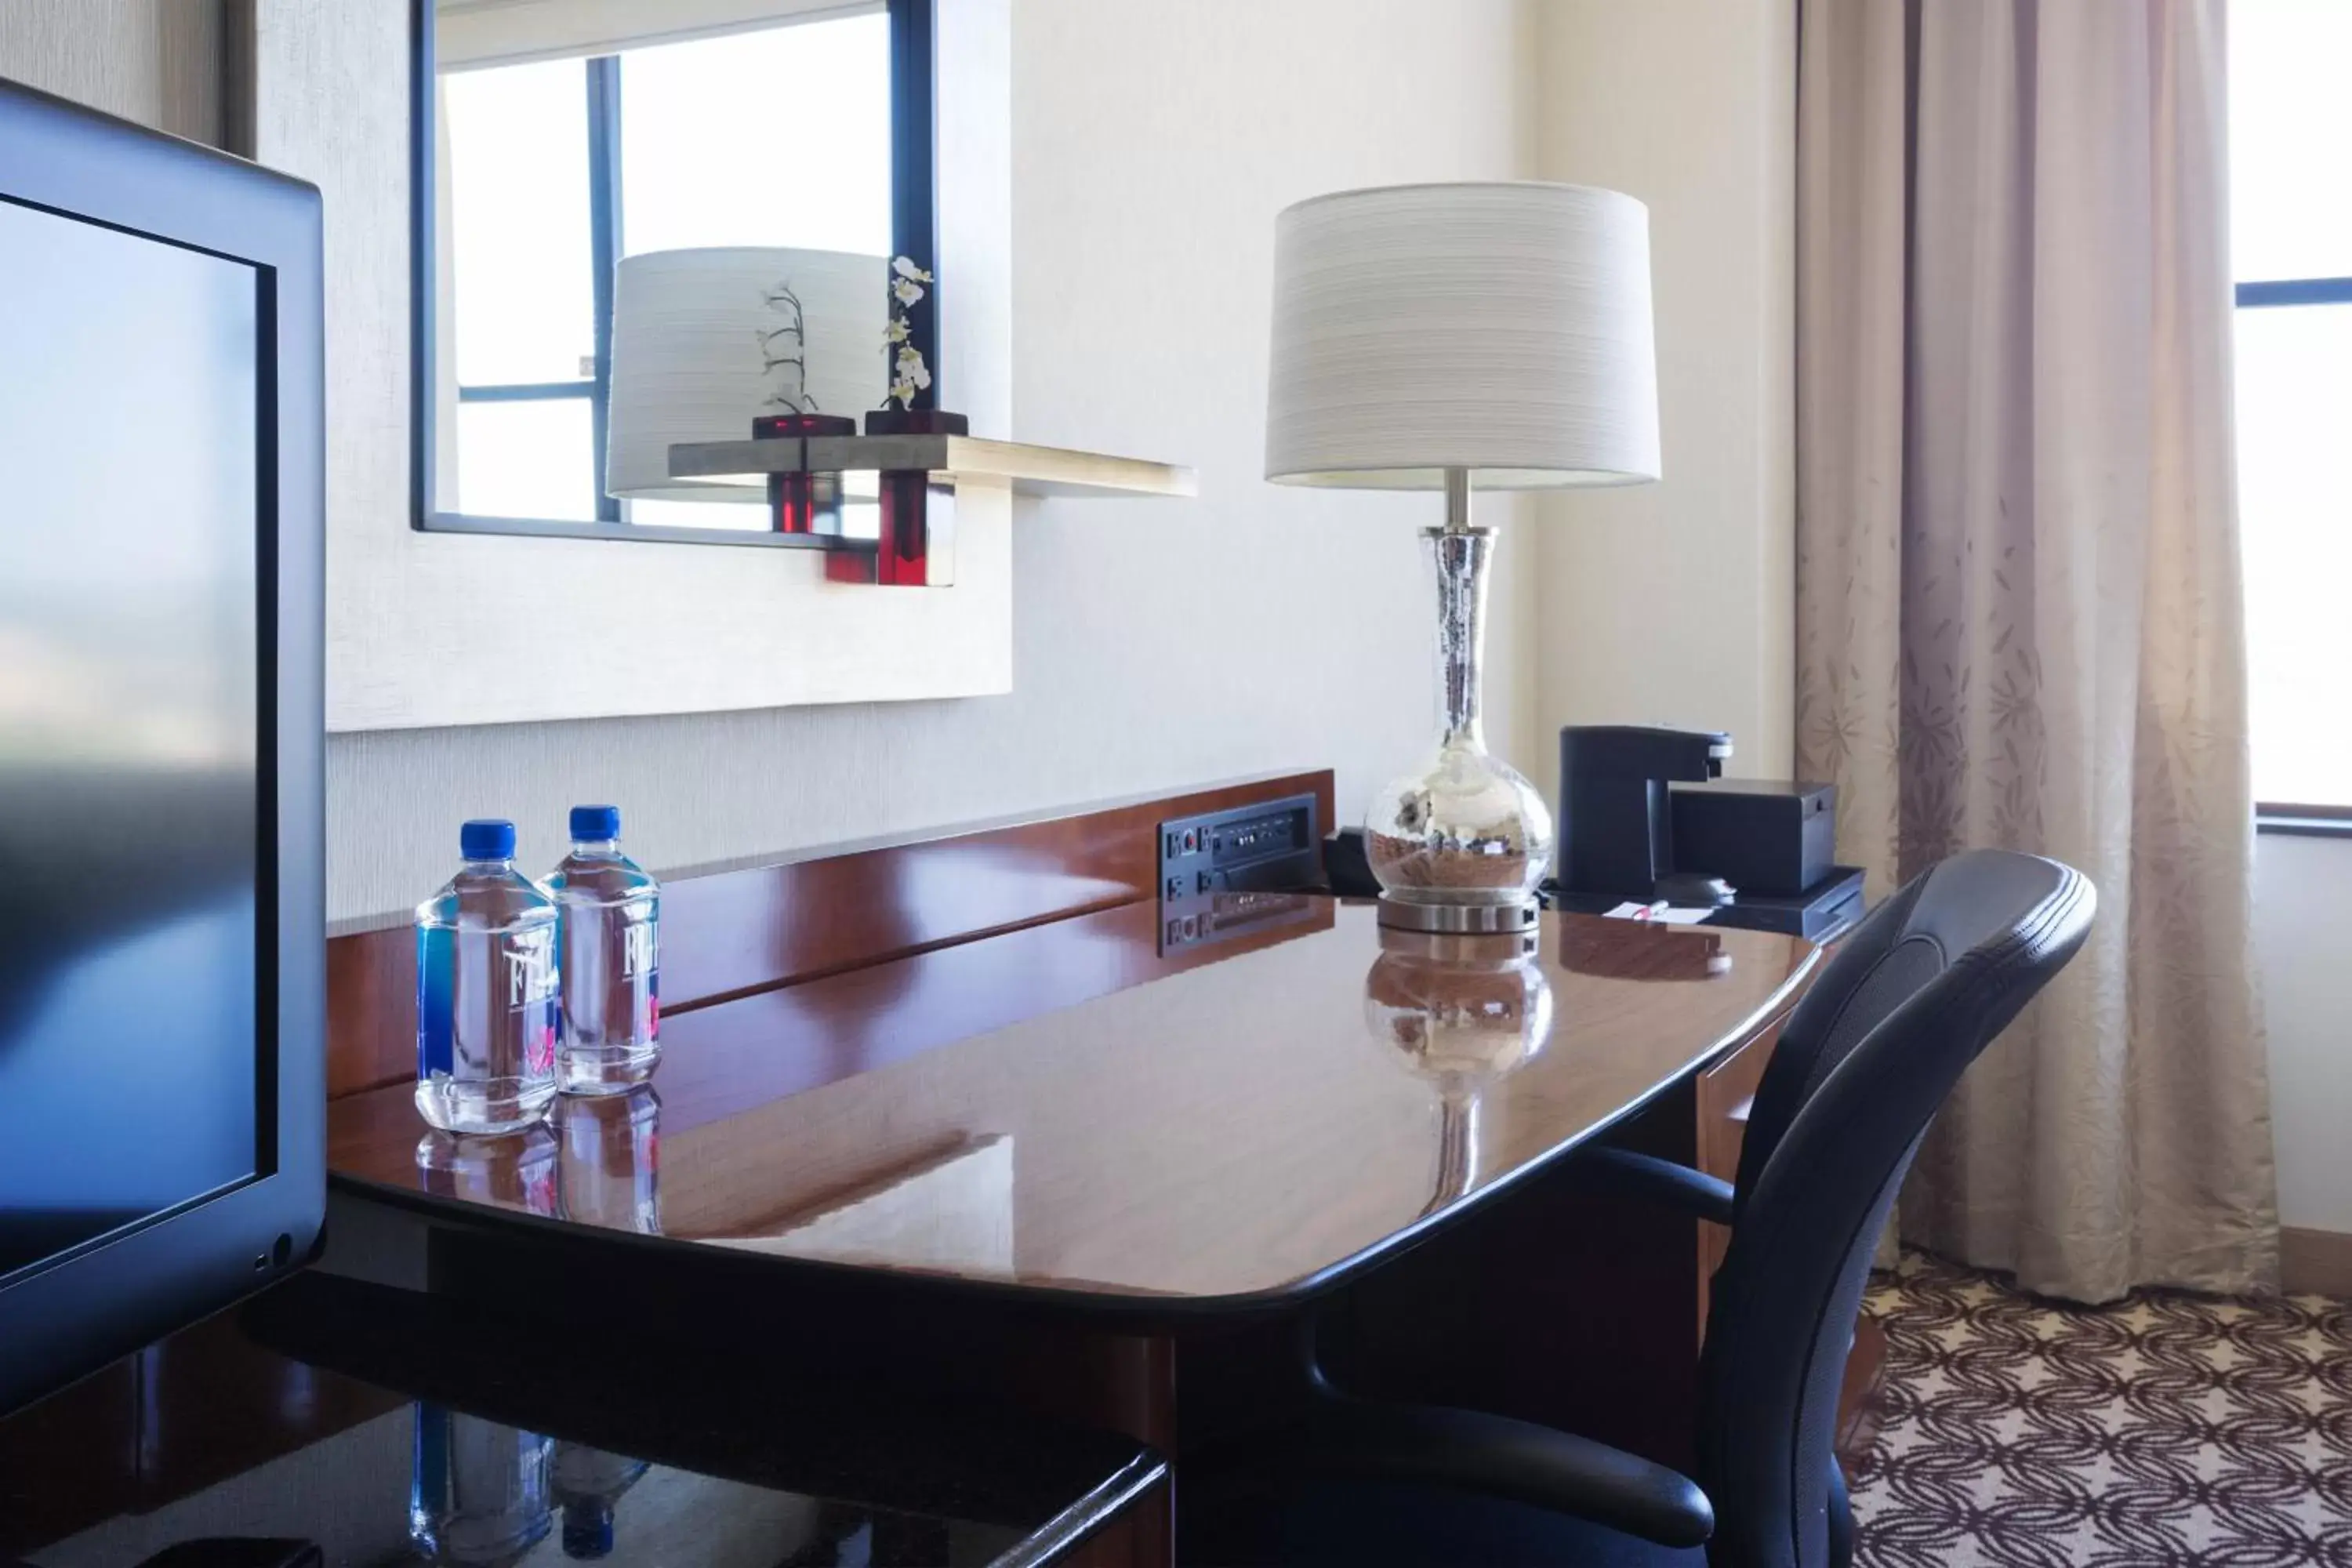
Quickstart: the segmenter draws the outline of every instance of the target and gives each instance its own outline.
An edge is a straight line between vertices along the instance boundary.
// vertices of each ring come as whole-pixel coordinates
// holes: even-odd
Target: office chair
[[[1912,970],[1916,956],[1886,961],[1903,937],[1902,916],[1939,866],[1909,882],[1845,941],[1821,980],[1800,999],[1777,1039],[1751,1103],[1736,1179],[1731,1183],[1658,1156],[1605,1146],[1580,1152],[1576,1169],[1592,1189],[1662,1205],[1728,1227],[1736,1224],[1744,1202],[1800,1108],[1874,1024],[1925,978]]]
[[[1301,1327],[1301,1351],[1311,1394],[1305,1431],[1262,1448],[1259,1463],[1281,1462],[1303,1479],[1246,1529],[1276,1539],[1216,1546],[1286,1562],[1639,1564],[1704,1562],[1715,1568],[1843,1568],[1853,1544],[1832,1438],[1843,1366],[1876,1238],[1927,1124],[1966,1067],[2081,946],[2092,923],[2095,894],[2087,879],[2063,865],[2008,851],[1963,853],[1916,879],[1865,919],[1798,1006],[1760,1087],[1736,1194],[1733,1239],[1717,1277],[1700,1369],[1696,1479],[1601,1444],[1509,1417],[1355,1398],[1329,1385],[1316,1363],[1311,1321]]]

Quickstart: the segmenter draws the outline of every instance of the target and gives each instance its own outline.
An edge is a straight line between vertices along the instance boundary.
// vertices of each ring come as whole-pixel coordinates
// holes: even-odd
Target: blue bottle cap
[[[610,1556],[614,1547],[615,1533],[613,1510],[607,1502],[577,1500],[566,1503],[562,1514],[562,1547],[565,1556],[575,1560],[598,1560]]]
[[[460,841],[461,855],[467,860],[508,859],[514,856],[516,846],[516,830],[510,820],[479,819],[466,822],[461,827]]]
[[[621,819],[619,809],[612,805],[575,805],[570,812],[569,823],[571,837],[576,841],[604,841],[617,839],[620,834]]]

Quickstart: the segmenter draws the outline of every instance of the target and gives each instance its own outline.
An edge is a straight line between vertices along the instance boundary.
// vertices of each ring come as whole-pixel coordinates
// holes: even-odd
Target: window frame
[[[2352,277],[2317,277],[2295,279],[2241,281],[2234,285],[2234,309],[2241,310],[2331,305],[2352,305]],[[2258,833],[2352,838],[2352,804],[2326,804],[2256,801],[2255,824]]]
[[[602,55],[582,58],[585,89],[584,132],[587,138],[590,226],[589,265],[592,270],[592,374],[586,378],[530,383],[456,384],[457,404],[556,401],[586,398],[590,401],[592,489],[598,523],[627,523],[624,503],[607,493],[604,484],[609,421],[613,278],[618,260],[621,226],[620,143],[621,84],[618,55]]]
[[[587,398],[590,402],[596,521],[482,516],[438,508],[438,408],[436,149],[435,0],[411,0],[411,518],[416,531],[590,539],[637,542],[872,552],[875,542],[820,534],[634,523],[621,501],[605,494],[603,480],[608,434],[613,277],[622,231],[620,56],[586,56],[593,327],[592,375],[573,381],[457,385],[458,403]],[[938,202],[934,139],[936,0],[882,0],[887,18],[892,250],[938,276]],[[913,403],[917,408],[936,408],[946,375],[938,337],[938,283],[907,313],[911,341],[932,372],[932,383]]]

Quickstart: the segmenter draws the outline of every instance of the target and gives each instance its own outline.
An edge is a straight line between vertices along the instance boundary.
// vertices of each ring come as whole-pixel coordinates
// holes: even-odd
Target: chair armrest
[[[1582,1519],[1669,1547],[1698,1546],[1710,1537],[1715,1523],[1710,1501],[1696,1483],[1678,1472],[1602,1444],[1535,1424],[1471,1411],[1336,1397],[1317,1402],[1305,1459],[1312,1468],[1394,1481],[1419,1482],[1538,1507]]]
[[[1672,1161],[1630,1151],[1603,1147],[1580,1154],[1575,1168],[1595,1185],[1612,1193],[1679,1209],[1696,1217],[1728,1226],[1733,1221],[1734,1190],[1729,1183]]]

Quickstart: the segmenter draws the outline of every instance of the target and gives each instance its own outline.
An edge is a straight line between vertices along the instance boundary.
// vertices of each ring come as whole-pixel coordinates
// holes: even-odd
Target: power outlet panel
[[[1162,952],[1229,928],[1219,905],[1237,906],[1236,895],[1320,888],[1322,836],[1318,804],[1314,795],[1303,795],[1159,823],[1158,889],[1162,912]]]

